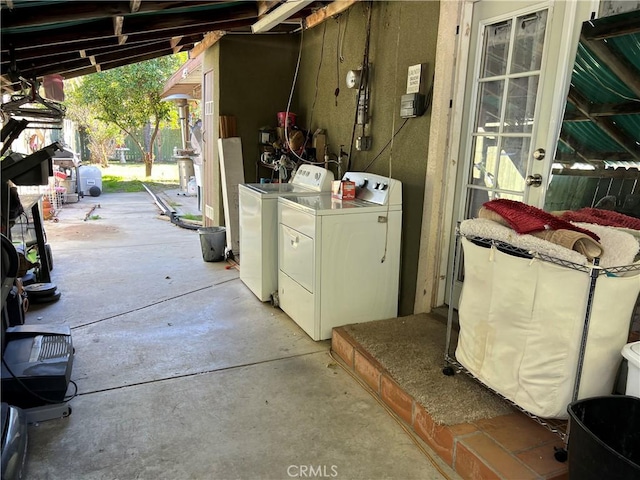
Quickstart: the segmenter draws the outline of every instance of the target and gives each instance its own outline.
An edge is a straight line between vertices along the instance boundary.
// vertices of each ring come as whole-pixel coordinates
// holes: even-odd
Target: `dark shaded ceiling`
[[[210,32],[251,32],[250,26],[262,16],[281,5],[282,1],[232,1],[210,0],[170,1],[145,0],[111,1],[0,0],[1,27],[0,34],[0,72],[3,92],[19,89],[19,77],[31,80],[58,73],[67,79],[175,53],[191,49]],[[300,28],[300,19],[304,19],[331,2],[315,1],[272,31],[287,32]]]
[[[591,165],[595,170],[572,171],[564,169],[563,174],[593,176],[596,172],[606,176],[623,178],[638,174],[640,163],[640,10],[621,14],[585,22],[582,29],[557,153],[555,162],[568,166],[577,163]]]

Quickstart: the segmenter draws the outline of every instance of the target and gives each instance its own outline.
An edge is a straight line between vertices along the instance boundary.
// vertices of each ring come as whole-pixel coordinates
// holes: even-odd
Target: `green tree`
[[[79,87],[79,92],[83,101],[87,104],[91,104],[97,119],[116,126],[123,132],[131,137],[143,156],[146,176],[151,176],[154,159],[153,154],[153,145],[163,122],[170,120],[174,105],[161,99],[161,95],[165,82],[183,62],[187,58],[185,53],[158,58],[105,71],[92,74],[85,77]],[[145,126],[150,126],[150,138],[145,142],[144,134]]]
[[[85,131],[88,137],[92,163],[99,163],[104,166],[108,166],[108,159],[114,155],[116,144],[123,142],[123,134],[120,128],[113,124],[102,121],[98,119],[98,114],[93,103],[85,102],[81,87],[82,77],[66,83],[66,95],[65,104],[67,108],[66,113],[67,118],[75,122],[79,131]]]

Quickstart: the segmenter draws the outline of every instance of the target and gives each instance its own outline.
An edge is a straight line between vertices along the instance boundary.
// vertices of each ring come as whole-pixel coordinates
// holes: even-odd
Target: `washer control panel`
[[[305,164],[301,164],[298,168],[291,182],[293,184],[300,185],[319,192],[330,191],[331,189],[331,184],[334,179],[333,172],[324,168],[315,165]]]

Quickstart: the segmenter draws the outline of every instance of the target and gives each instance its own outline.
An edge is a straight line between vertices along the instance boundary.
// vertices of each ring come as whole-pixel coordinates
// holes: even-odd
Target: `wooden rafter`
[[[224,35],[226,33],[223,31],[215,31],[207,34],[201,42],[194,46],[194,47],[189,53],[189,58],[194,58],[198,56],[211,46],[218,42]]]
[[[594,170],[587,170],[562,168],[563,169],[552,169],[552,175],[595,178],[620,179],[628,179],[632,174],[640,175],[640,170],[635,169],[635,170],[631,172],[623,168],[611,169],[598,168]]]
[[[640,33],[640,10],[628,12],[623,15],[619,15],[612,17],[606,17],[599,19],[598,23],[591,22],[587,22],[584,27],[582,33],[582,37],[589,41],[595,41],[632,34]]]
[[[281,1],[275,0],[258,0],[257,2],[258,16],[261,16],[267,13],[275,7],[279,5]]]
[[[62,0],[39,2],[3,0],[1,4],[2,28],[0,32],[0,73],[3,77],[2,86],[3,91],[20,88],[16,77],[23,74],[30,78],[40,78],[45,75],[60,74],[67,79],[181,51],[195,49],[192,54],[219,40],[227,32],[250,32],[250,27],[259,17],[281,4],[282,0],[237,1],[228,0],[113,0],[96,2],[85,0]],[[331,3],[327,1],[317,1],[297,14],[295,18],[305,18],[317,9]],[[324,15],[337,14],[339,5],[345,8],[356,0],[334,1]],[[294,32],[300,25],[281,24],[277,31]]]
[[[342,13],[360,0],[338,0],[326,6],[317,10],[305,18],[305,28],[312,28],[323,22],[327,19]]]
[[[588,118],[604,132],[624,149],[632,155],[634,159],[640,161],[640,148],[635,140],[631,138],[616,126],[615,122],[607,117],[599,117],[591,116],[589,112],[590,104],[574,87],[571,87],[568,96],[568,101],[572,103],[584,116]]]
[[[608,67],[619,79],[629,87],[638,98],[640,98],[640,79],[634,66],[625,58],[616,51],[612,49],[602,40],[590,40],[583,35],[580,40],[598,57],[598,60]]]

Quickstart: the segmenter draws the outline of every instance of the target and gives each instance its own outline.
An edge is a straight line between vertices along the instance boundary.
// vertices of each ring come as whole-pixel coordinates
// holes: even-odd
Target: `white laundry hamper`
[[[459,307],[460,332],[455,356],[458,362],[483,383],[530,413],[543,418],[568,418],[567,407],[572,401],[580,352],[585,353],[578,397],[583,398],[611,393],[620,361],[620,352],[627,339],[629,323],[640,288],[640,273],[611,276],[604,274],[598,275],[595,286],[586,345],[581,344],[591,277],[589,273],[536,258],[525,258],[501,251],[494,246],[488,247],[475,244],[466,238],[462,238],[465,277]]]

